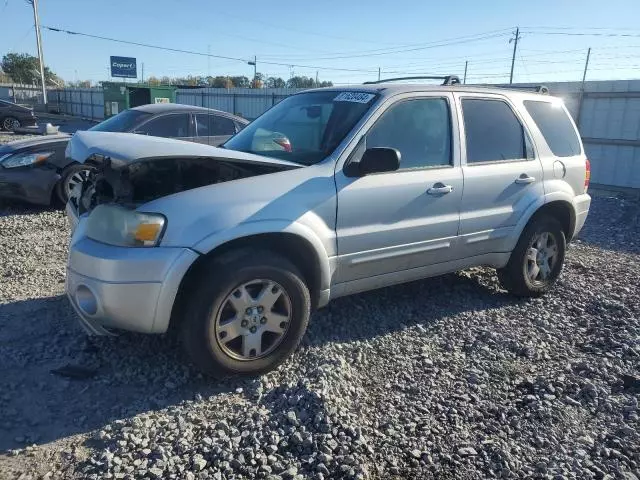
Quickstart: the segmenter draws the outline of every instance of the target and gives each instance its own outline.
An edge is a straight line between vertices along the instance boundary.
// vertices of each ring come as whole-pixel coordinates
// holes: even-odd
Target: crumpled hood
[[[150,160],[172,158],[217,158],[234,161],[286,167],[300,167],[301,165],[291,162],[248,153],[235,151],[192,142],[128,133],[89,131],[79,131],[74,134],[67,147],[66,156],[80,163],[84,163],[91,155],[99,155],[111,158],[114,163],[125,164],[143,160]]]

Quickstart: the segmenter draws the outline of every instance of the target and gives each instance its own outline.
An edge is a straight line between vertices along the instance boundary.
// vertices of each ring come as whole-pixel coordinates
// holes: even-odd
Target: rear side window
[[[570,120],[565,110],[558,104],[542,101],[524,101],[525,108],[531,116],[540,130],[553,154],[559,157],[567,157],[577,155],[581,153],[580,141]]]
[[[528,154],[528,143],[525,138],[525,133],[521,124],[507,103],[500,100],[484,99],[471,99],[467,98],[462,100],[462,106],[465,129],[466,143],[467,163],[473,163],[512,160],[522,160],[533,157],[531,153]]]
[[[218,115],[213,115],[213,122],[212,131],[211,135],[219,136],[230,135],[234,135],[236,132],[235,127],[235,123],[231,119]]]
[[[172,138],[179,138],[189,136],[189,114],[173,114],[171,115],[165,115],[151,120],[146,123],[137,129],[137,132],[154,136]]]

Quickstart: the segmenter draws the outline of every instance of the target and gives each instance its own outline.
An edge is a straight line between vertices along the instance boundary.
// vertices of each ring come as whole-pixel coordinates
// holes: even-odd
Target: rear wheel
[[[309,292],[298,269],[285,258],[268,251],[247,249],[230,252],[207,265],[196,284],[195,290],[186,301],[182,335],[185,350],[199,369],[215,377],[234,375],[255,375],[271,370],[283,361],[295,350],[307,327],[310,313],[310,299]]]
[[[58,198],[63,205],[66,204],[70,196],[74,189],[81,188],[82,183],[86,181],[90,173],[91,169],[85,165],[79,164],[73,164],[66,167],[61,174],[61,178],[56,187],[56,194]]]
[[[561,225],[555,218],[541,215],[530,222],[524,230],[506,266],[498,271],[499,278],[503,286],[512,293],[519,296],[540,296],[550,289],[559,276],[563,266],[566,249],[566,239]]]
[[[7,116],[2,119],[2,128],[7,131],[13,131],[21,126],[21,122],[16,118],[11,116]]]

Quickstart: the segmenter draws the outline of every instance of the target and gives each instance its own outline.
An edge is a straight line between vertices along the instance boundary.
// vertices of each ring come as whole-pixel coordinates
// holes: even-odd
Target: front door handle
[[[516,184],[530,184],[535,182],[535,177],[532,177],[525,173],[522,173],[515,181]]]
[[[450,193],[453,189],[454,188],[450,185],[445,185],[440,182],[436,182],[432,187],[427,190],[428,195],[442,195]]]

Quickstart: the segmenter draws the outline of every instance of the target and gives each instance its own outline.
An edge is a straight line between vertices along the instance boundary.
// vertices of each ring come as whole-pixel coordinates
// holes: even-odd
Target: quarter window
[[[501,100],[483,99],[474,99],[464,98],[462,102],[462,107],[465,130],[467,163],[473,163],[512,160],[521,160],[533,157],[523,127],[507,103]]]
[[[581,150],[580,141],[572,124],[566,112],[561,105],[545,101],[523,101],[525,107],[540,130],[553,154],[560,157],[567,157],[580,154]]]
[[[366,148],[380,147],[395,148],[401,153],[400,169],[420,168],[451,165],[451,123],[448,102],[441,98],[429,98],[404,101],[389,108],[380,118],[368,133],[366,137]]]
[[[229,135],[234,135],[236,132],[235,127],[235,123],[231,119],[221,116],[217,115],[213,115],[213,124],[212,135],[220,136]]]

